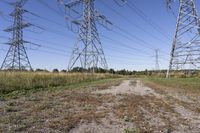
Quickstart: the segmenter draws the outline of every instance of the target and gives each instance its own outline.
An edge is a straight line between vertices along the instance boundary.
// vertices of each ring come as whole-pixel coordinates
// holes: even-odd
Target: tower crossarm
[[[18,11],[14,11],[8,15],[10,15],[10,16],[14,17],[15,15],[20,13],[21,14],[27,13],[28,11],[24,9],[18,8],[15,9]]]
[[[95,10],[95,20],[99,22],[102,26],[108,29],[109,27],[113,25],[113,23],[109,20],[108,20],[106,16],[102,15],[99,11]]]
[[[25,42],[23,38],[24,34],[23,29],[27,27],[32,26],[32,24],[24,21],[23,18],[23,14],[28,11],[23,9],[24,4],[28,1],[26,0],[18,0],[14,3],[9,3],[14,7],[14,11],[9,15],[13,17],[13,25],[6,29],[4,31],[13,33],[12,34],[12,37],[8,43],[6,44],[10,45],[10,46],[6,55],[6,56],[3,61],[1,68],[1,70],[21,70],[19,71],[26,70],[30,70],[32,69],[26,50],[26,46],[25,48],[24,43],[30,43],[26,41]]]
[[[62,4],[67,8],[71,8],[80,4],[85,0],[73,0],[72,2],[66,3],[65,4],[64,0],[57,0],[58,3]]]
[[[16,2],[12,3],[10,3],[10,5],[15,6],[20,8],[24,6],[28,0],[17,0]]]
[[[197,10],[195,4],[195,0],[175,0],[177,1],[171,0],[167,0],[167,5],[170,9],[174,1],[175,2],[179,2],[179,8],[177,21],[176,26],[176,30],[173,41],[169,65],[169,69],[168,69],[166,77],[170,77],[170,70],[179,70],[183,69],[188,71],[192,69],[196,70],[200,66],[199,61],[200,63],[200,53],[199,55],[200,48],[199,50],[200,45],[199,41],[200,37],[200,22]]]
[[[65,4],[65,7],[71,8],[80,4],[85,0],[75,0],[75,1],[68,3]]]
[[[91,68],[93,73],[96,68],[101,67],[107,69],[108,67],[103,48],[99,35],[97,28],[97,23],[108,29],[110,29],[108,27],[113,25],[111,21],[106,18],[103,14],[96,10],[95,5],[95,0],[72,0],[72,2],[66,3],[62,0],[57,0],[58,3],[64,8],[65,14],[65,20],[69,21],[73,24],[75,24],[78,28],[78,35],[77,40],[72,51],[72,53],[69,62],[68,69],[71,70],[75,67],[77,66],[81,66],[84,70],[91,70]],[[122,3],[127,0],[113,0]],[[79,8],[80,4],[82,7]],[[76,17],[74,16],[79,15]]]
[[[20,28],[22,29],[28,27],[29,27],[33,25],[29,23],[23,23],[23,24],[15,26],[12,26],[4,30],[6,32],[10,32]]]

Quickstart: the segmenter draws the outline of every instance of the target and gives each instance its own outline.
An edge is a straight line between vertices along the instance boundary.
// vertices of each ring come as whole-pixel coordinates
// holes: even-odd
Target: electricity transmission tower
[[[159,61],[159,53],[158,55],[159,50],[157,48],[155,51],[155,70],[160,70]]]
[[[176,30],[172,46],[171,54],[169,66],[166,77],[170,77],[170,71],[173,70],[187,70],[196,69],[200,67],[200,21],[195,5],[195,0],[179,0],[179,9],[176,27]],[[174,0],[167,0],[167,4],[170,9]]]
[[[14,24],[8,28],[3,31],[10,32],[12,32],[12,39],[6,44],[10,45],[10,47],[8,51],[1,67],[1,69],[16,70],[32,70],[31,65],[27,55],[26,50],[24,46],[24,43],[30,43],[28,42],[23,40],[23,29],[28,27],[32,25],[31,24],[24,21],[23,18],[23,14],[27,12],[23,8],[24,4],[28,1],[26,0],[18,0],[17,2],[13,3],[10,4],[13,6],[14,6],[14,11],[9,15],[12,17],[14,17]]]
[[[97,22],[101,24],[101,25],[105,27],[112,26],[112,24],[105,16],[101,14],[96,10],[94,5],[95,1],[96,0],[74,0],[70,3],[66,3],[62,0],[58,0],[59,3],[65,6],[65,14],[71,14],[68,12],[73,12],[80,15],[81,13],[81,20],[73,19],[75,17],[73,16],[66,15],[66,19],[70,20],[73,24],[78,25],[79,29],[78,34],[78,38],[76,43],[72,51],[72,54],[69,62],[68,69],[69,70],[70,70],[76,65],[78,65],[85,69],[87,69],[92,68],[94,73],[94,69],[100,66],[105,69],[109,68],[108,67],[107,63],[103,49],[99,36],[96,24]],[[83,11],[78,11],[73,9],[79,5],[83,5]],[[125,0],[121,0],[122,3]]]

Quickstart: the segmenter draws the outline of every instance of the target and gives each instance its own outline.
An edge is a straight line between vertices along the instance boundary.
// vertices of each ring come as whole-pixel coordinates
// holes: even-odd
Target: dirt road
[[[200,99],[199,95],[185,94],[178,89],[163,88],[158,86],[146,87],[141,81],[132,79],[134,80],[124,80],[121,84],[117,84],[114,86],[101,86],[83,89],[53,91],[47,92],[46,91],[12,99],[6,99],[0,102],[0,132],[44,132],[60,133],[64,132],[75,133],[163,133],[200,133]]]
[[[109,89],[97,91],[94,91],[93,94],[110,95],[114,95],[114,100],[103,103],[98,109],[99,112],[107,110],[107,116],[98,123],[92,122],[88,123],[84,123],[79,125],[70,131],[70,133],[83,133],[87,132],[102,133],[113,133],[132,132],[153,132],[158,133],[162,132],[167,133],[173,132],[174,133],[200,133],[200,118],[199,105],[198,101],[193,101],[190,97],[186,96],[179,95],[178,92],[171,92],[166,89],[165,91],[161,90],[157,91],[153,89],[143,85],[140,80],[125,80],[121,85],[109,88]]]

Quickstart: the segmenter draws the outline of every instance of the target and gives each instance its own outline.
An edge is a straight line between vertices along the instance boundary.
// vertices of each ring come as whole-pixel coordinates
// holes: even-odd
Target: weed
[[[65,73],[67,74],[59,73],[44,73],[24,72],[0,72],[0,94],[1,96],[10,94],[13,96],[20,94],[21,95],[25,94],[29,91],[34,92],[44,90],[46,90],[50,88],[67,86],[74,85],[72,86],[77,85],[84,82],[89,83],[93,81],[111,78],[116,78],[120,76],[108,74],[90,74],[84,73],[86,74],[76,73]]]
[[[136,129],[124,129],[124,133],[140,133],[139,129],[134,130]]]
[[[149,85],[152,85],[153,82],[154,84],[166,87],[180,89],[183,91],[183,90],[193,92],[200,92],[200,78],[171,78],[167,79],[165,78],[151,77],[147,77],[142,79]]]

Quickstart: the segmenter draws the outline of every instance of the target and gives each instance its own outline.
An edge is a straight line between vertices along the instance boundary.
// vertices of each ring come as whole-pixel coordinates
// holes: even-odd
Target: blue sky
[[[138,70],[151,69],[155,69],[155,49],[159,49],[159,58],[160,68],[165,69],[168,67],[168,62],[171,45],[175,29],[176,19],[172,14],[170,10],[167,10],[164,0],[128,0],[127,4],[122,7],[118,5],[112,0],[96,0],[95,5],[97,10],[103,14],[115,25],[121,28],[124,32],[113,26],[112,30],[108,30],[99,25],[97,26],[108,64],[109,68],[120,69]],[[29,14],[26,14],[24,19],[33,24],[42,27],[44,30],[32,27],[24,31],[24,39],[43,46],[39,48],[30,44],[26,44],[28,55],[33,68],[42,68],[51,70],[55,68],[62,69],[67,69],[68,64],[72,49],[76,41],[77,35],[68,29],[66,25],[66,21],[64,19],[64,14],[59,14],[54,11],[55,10],[59,12],[59,9],[56,0],[42,0],[50,6],[53,10],[49,9],[45,5],[41,3],[41,0],[29,0],[24,8],[42,17],[44,17],[59,24],[56,24],[51,22]],[[0,10],[5,15],[4,17],[0,16],[0,63],[2,63],[7,51],[3,50],[8,50],[8,46],[1,44],[8,41],[8,39],[3,37],[11,37],[11,34],[5,32],[2,30],[11,25],[13,20],[8,15],[13,9],[13,7],[4,3],[4,2],[0,0]],[[147,23],[133,10],[133,6],[129,2],[130,1],[140,10],[145,14],[145,18],[151,21]],[[196,5],[199,13],[200,9],[200,1],[196,0]],[[105,36],[110,38],[114,40],[105,39]],[[174,11],[176,14],[177,10],[175,5]],[[155,31],[155,26],[159,27]],[[10,2],[14,0],[6,0]]]

